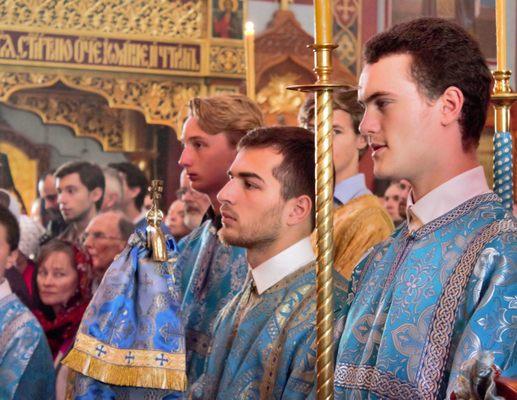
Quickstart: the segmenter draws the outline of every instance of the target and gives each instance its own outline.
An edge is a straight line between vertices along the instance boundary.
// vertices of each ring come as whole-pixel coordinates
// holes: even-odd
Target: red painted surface
[[[377,27],[378,23],[377,18],[377,0],[362,0],[362,8],[361,31],[361,44],[363,44],[370,38],[377,33]]]
[[[361,45],[360,54],[362,54],[363,44],[370,38],[377,33],[377,0],[362,0],[362,11],[360,27],[361,27]],[[371,150],[369,149],[364,155],[360,161],[359,170],[365,174],[366,182],[367,187],[371,190],[374,190],[373,162],[371,155]]]

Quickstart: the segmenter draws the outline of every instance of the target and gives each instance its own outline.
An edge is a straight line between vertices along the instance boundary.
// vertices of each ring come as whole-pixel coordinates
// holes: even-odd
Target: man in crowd
[[[20,236],[19,226],[15,217],[7,208],[0,206],[0,344],[0,399],[37,399],[42,398],[49,399],[54,398],[55,380],[52,358],[43,330],[33,315],[12,292],[8,282],[4,276],[7,267],[15,263],[17,256],[17,248]]]
[[[167,214],[165,218],[165,223],[168,227],[175,240],[178,241],[182,238],[189,234],[192,231],[185,225],[185,204],[182,200],[176,199],[178,200],[173,201],[169,207]]]
[[[334,201],[335,205],[334,220],[334,266],[346,279],[350,279],[353,269],[364,253],[374,245],[387,238],[393,229],[393,224],[377,198],[366,187],[364,174],[359,173],[359,161],[366,149],[366,139],[360,135],[359,126],[363,113],[363,108],[357,101],[357,92],[352,90],[339,90],[333,93],[333,157],[335,177]],[[313,96],[309,96],[307,100],[300,110],[299,121],[301,125],[314,131],[315,104]]]
[[[136,166],[129,162],[110,163],[108,166],[118,171],[122,179],[123,195],[122,209],[128,219],[129,219],[136,225],[145,218],[145,210],[142,210],[149,183],[144,173]]]
[[[228,182],[227,170],[235,158],[237,142],[249,131],[262,125],[263,117],[257,105],[246,97],[241,95],[223,95],[206,98],[195,98],[189,102],[189,116],[183,127],[182,138],[184,148],[179,161],[180,165],[185,168],[193,189],[206,194],[210,199],[211,207],[203,224],[180,242],[176,268],[181,275],[180,284],[183,295],[182,308],[186,332],[188,378],[192,382],[202,373],[205,357],[209,350],[211,342],[210,330],[212,323],[220,309],[240,291],[247,273],[247,266],[244,249],[225,245],[220,241],[217,232],[221,227],[220,204],[217,198],[217,192]]]
[[[135,225],[129,220],[125,216],[121,211],[115,211],[113,210],[100,213],[92,219],[86,228],[82,238],[83,244],[91,258],[93,277],[92,286],[93,292],[97,289],[106,271],[116,257],[124,248],[130,235],[134,232]]]
[[[100,209],[102,202],[105,185],[104,176],[101,169],[98,165],[83,161],[74,161],[65,164],[58,168],[55,173],[59,207],[63,217],[69,226],[59,235],[60,239],[66,240],[76,244],[80,244],[82,234],[87,225]]]
[[[223,226],[219,234],[226,243],[247,248],[247,259],[251,272],[241,292],[223,308],[215,324],[212,350],[207,359],[204,375],[193,386],[190,397],[198,399],[242,399],[304,398],[309,394],[315,382],[316,338],[316,264],[310,236],[314,226],[315,177],[314,172],[314,135],[306,129],[294,127],[259,128],[247,134],[239,143],[239,152],[229,171],[230,180],[218,194]],[[343,289],[338,288],[335,295],[343,302]],[[346,281],[338,276],[340,285]]]
[[[122,182],[121,175],[116,169],[109,167],[104,167],[103,170],[105,181],[105,190],[103,200],[101,211],[118,210],[122,208],[123,196],[123,186]]]
[[[403,221],[407,218],[406,210],[407,208],[407,199],[409,195],[410,189],[411,191],[411,186],[410,182],[405,179],[401,179],[399,182],[399,187],[401,194],[401,199],[399,205],[399,213]]]
[[[367,137],[373,152],[375,176],[393,180],[407,179],[413,185],[408,200],[408,221],[390,238],[364,258],[355,270],[349,295],[351,302],[344,315],[335,373],[335,399],[398,398],[446,399],[453,390],[458,372],[463,363],[484,351],[492,352],[496,364],[506,373],[515,374],[515,326],[508,323],[517,317],[514,301],[517,296],[516,271],[517,241],[515,220],[503,208],[498,197],[488,189],[483,170],[476,157],[476,150],[485,121],[491,90],[491,75],[477,43],[466,31],[451,22],[433,18],[423,18],[396,26],[370,39],[365,48],[365,65],[360,76],[358,99],[366,108],[360,128]]]
[[[383,198],[383,204],[387,212],[395,225],[396,226],[400,225],[403,221],[403,220],[400,214],[400,206],[402,195],[399,184],[398,182],[392,182],[386,189]]]
[[[192,189],[190,180],[185,169],[180,173],[180,187],[178,190],[178,198],[182,200],[185,204],[185,215],[184,222],[187,227],[192,230],[196,228],[200,225],[204,215],[210,206],[210,198],[205,194]]]
[[[56,179],[52,171],[42,175],[38,181],[39,209],[35,216],[36,218],[47,231],[42,241],[46,241],[58,235],[66,228],[66,224],[59,210],[57,187],[56,186]],[[34,215],[31,211],[31,217]]]

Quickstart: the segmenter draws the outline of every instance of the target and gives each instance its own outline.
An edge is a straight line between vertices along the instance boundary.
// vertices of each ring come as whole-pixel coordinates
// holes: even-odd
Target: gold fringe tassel
[[[185,371],[171,370],[148,367],[134,367],[110,364],[73,348],[62,361],[63,364],[76,371],[82,374],[107,384],[123,386],[129,386],[176,390],[177,391],[185,391],[187,386],[187,380]]]

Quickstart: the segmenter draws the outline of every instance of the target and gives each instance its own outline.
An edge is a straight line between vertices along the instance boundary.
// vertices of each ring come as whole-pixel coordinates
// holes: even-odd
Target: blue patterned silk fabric
[[[4,400],[17,399],[23,400],[28,399],[53,399],[55,395],[55,372],[51,353],[43,331],[36,319],[15,295],[11,293],[0,300],[0,399]]]
[[[176,263],[176,267],[181,277],[181,286],[183,295],[182,312],[185,324],[187,344],[187,356],[188,380],[192,383],[201,375],[207,354],[212,340],[210,334],[213,323],[219,312],[242,288],[248,272],[248,266],[245,254],[245,249],[223,244],[219,238],[212,220],[207,220],[179,243],[179,256]]]
[[[353,274],[351,290],[339,326],[340,336],[335,375],[335,399],[444,399],[448,397],[462,364],[483,350],[494,353],[495,363],[503,370],[503,374],[516,376],[517,300],[517,234],[515,218],[505,212],[496,194],[489,193],[475,197],[410,234],[405,223],[387,240],[374,248],[372,252],[361,261]]]
[[[214,338],[211,352],[207,359],[204,373],[189,391],[189,399],[262,399],[266,400],[279,399],[306,399],[315,384],[316,340],[315,320],[316,316],[316,281],[315,262],[311,262],[283,279],[260,295],[257,292],[250,275],[242,290],[221,312],[214,326]],[[334,284],[335,288],[336,304],[343,304],[346,282],[339,274],[335,273]]]
[[[113,391],[124,397],[119,393],[125,388],[109,387],[110,385],[141,387],[158,389],[181,391],[186,388],[186,360],[184,330],[180,314],[180,298],[173,271],[175,245],[171,236],[166,236],[167,251],[170,258],[167,262],[158,262],[150,259],[150,251],[146,246],[145,226],[139,227],[129,240],[128,245],[110,266],[85,313],[73,348],[63,362],[66,365],[80,373],[75,384],[76,398],[111,398]],[[136,393],[138,389],[127,389]],[[124,396],[131,398],[128,391]]]

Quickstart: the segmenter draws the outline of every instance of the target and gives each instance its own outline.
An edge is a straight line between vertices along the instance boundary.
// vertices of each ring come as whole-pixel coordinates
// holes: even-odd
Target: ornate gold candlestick
[[[495,110],[494,129],[495,127],[494,140],[494,161],[493,165],[494,173],[494,191],[501,197],[504,207],[511,211],[513,206],[513,171],[512,148],[512,137],[510,127],[510,113],[512,105],[517,99],[517,94],[512,91],[510,84],[511,71],[507,70],[506,61],[506,0],[497,0],[496,7],[497,59],[497,71],[493,71],[493,76],[495,81],[491,100],[494,105]]]
[[[332,29],[333,23],[330,0],[315,0],[315,43],[312,47],[314,54],[315,66],[314,70],[317,76],[317,82],[313,84],[291,86],[287,89],[315,92],[315,112],[316,155],[316,220],[317,242],[317,356],[317,396],[318,400],[333,399],[334,360],[333,325],[333,281],[332,277],[333,265],[333,165],[332,154],[333,124],[332,93],[334,88],[339,88],[347,86],[331,82],[330,77],[332,70],[332,52],[337,46],[332,43]]]

